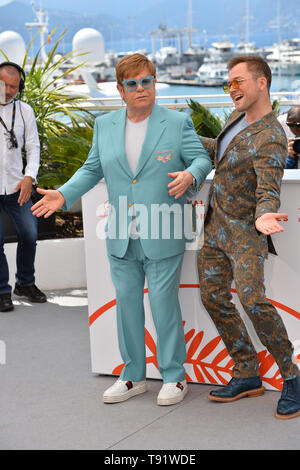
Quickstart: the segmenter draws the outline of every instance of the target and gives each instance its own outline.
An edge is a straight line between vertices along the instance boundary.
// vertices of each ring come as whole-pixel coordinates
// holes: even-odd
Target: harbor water
[[[198,85],[170,85],[158,91],[157,95],[161,97],[163,96],[167,98],[158,100],[161,104],[178,102],[176,103],[185,103],[191,99],[201,102],[205,105],[205,102],[210,102],[231,101],[230,96],[225,94],[222,87],[217,86],[215,87],[209,87]],[[290,92],[297,91],[300,93],[300,77],[294,78],[286,76],[283,77],[273,76],[271,90],[272,96],[272,100],[276,100],[276,92],[286,92],[284,95],[284,99],[292,99]],[[224,108],[211,108],[211,112],[214,114],[218,114],[222,116],[224,112]],[[285,106],[281,105],[280,112],[286,112],[290,106]],[[198,95],[216,95],[216,97],[204,98]],[[176,100],[174,100],[173,96],[177,96]]]

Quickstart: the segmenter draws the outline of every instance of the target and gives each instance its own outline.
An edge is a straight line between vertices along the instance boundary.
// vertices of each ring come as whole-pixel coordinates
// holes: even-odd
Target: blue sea
[[[231,102],[230,95],[225,94],[222,87],[187,86],[181,85],[171,85],[167,88],[165,88],[157,92],[157,95],[166,97],[170,96],[183,97],[182,99],[177,98],[177,103],[185,103],[191,99],[201,102],[203,105],[206,102],[222,102],[226,101]],[[292,80],[291,77],[283,77],[273,76],[271,91],[272,95],[271,100],[275,100],[279,98],[279,96],[272,94],[278,92],[285,92],[284,98],[289,99],[295,98],[289,93],[292,91],[300,91],[300,77],[296,80]],[[221,117],[231,108],[219,108],[210,108],[210,110],[213,114],[217,114]],[[160,104],[174,102],[174,98],[160,100]],[[286,112],[290,106],[286,106],[280,105],[280,112]],[[216,97],[203,98],[198,95],[213,95]]]
[[[224,92],[222,87],[206,87],[200,86],[170,85],[170,87],[163,90],[158,94],[167,96],[188,95],[218,95],[227,96]],[[282,92],[286,92],[286,97],[289,97],[289,92],[296,91],[300,91],[300,76],[293,79],[287,76],[279,77],[275,75],[272,80],[271,93]],[[209,101],[217,101],[221,98],[209,99]]]

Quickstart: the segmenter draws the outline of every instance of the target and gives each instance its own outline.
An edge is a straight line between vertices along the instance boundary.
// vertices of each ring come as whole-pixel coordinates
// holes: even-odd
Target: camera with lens
[[[299,156],[300,156],[300,137],[299,137],[295,138],[295,139],[293,143],[293,149],[296,155]]]

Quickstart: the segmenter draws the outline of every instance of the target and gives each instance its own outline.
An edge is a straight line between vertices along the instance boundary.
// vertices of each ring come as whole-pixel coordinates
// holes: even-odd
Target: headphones
[[[1,67],[9,65],[15,67],[18,71],[20,74],[19,93],[21,97],[25,87],[25,82],[26,78],[25,73],[22,67],[17,64],[13,62],[4,62],[0,63],[0,70],[1,68]]]

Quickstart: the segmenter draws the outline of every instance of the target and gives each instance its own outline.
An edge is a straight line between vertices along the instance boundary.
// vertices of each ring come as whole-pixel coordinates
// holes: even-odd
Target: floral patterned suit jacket
[[[202,143],[210,155],[215,165],[215,175],[211,187],[209,199],[213,196],[213,211],[205,235],[205,241],[211,245],[216,246],[228,252],[246,251],[262,255],[266,257],[269,251],[276,254],[271,238],[259,233],[255,226],[255,221],[258,217],[267,212],[277,212],[280,205],[280,189],[287,152],[287,142],[285,134],[277,118],[276,113],[272,111],[259,120],[250,125],[235,136],[226,149],[219,162],[217,158],[217,152],[220,139],[226,130],[245,115],[235,110],[230,116],[224,128],[217,139],[201,138]]]

